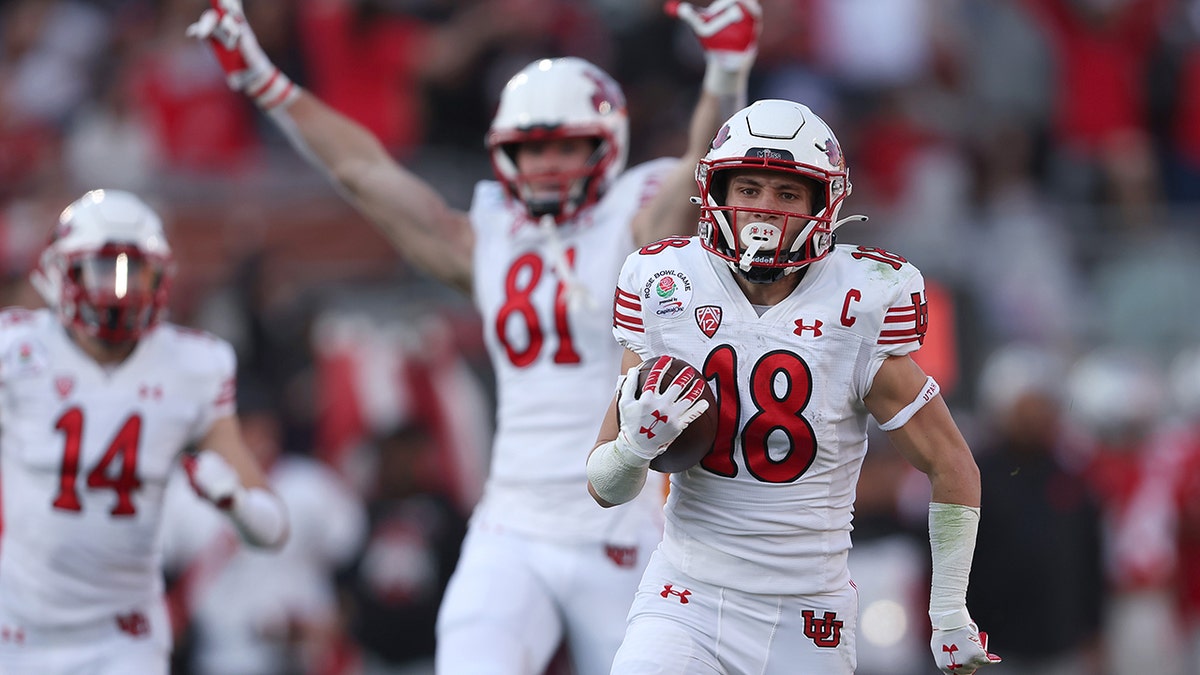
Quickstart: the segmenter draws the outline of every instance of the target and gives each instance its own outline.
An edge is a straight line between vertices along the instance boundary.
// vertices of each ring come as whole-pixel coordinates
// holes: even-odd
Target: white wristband
[[[268,548],[277,548],[283,545],[288,535],[288,517],[285,507],[278,497],[266,489],[256,487],[238,491],[235,495],[228,514],[244,540],[254,546]]]
[[[976,543],[980,509],[959,504],[931,502],[929,509],[929,529],[932,557],[932,573],[929,614],[935,628],[952,628],[957,626],[944,626],[944,620],[960,610],[965,611],[969,575]]]
[[[268,112],[280,108],[285,109],[299,97],[299,88],[281,71],[277,67],[273,67],[270,73],[260,81],[252,84],[246,88],[247,95],[251,97],[260,108]]]
[[[933,377],[928,376],[924,386],[914,400],[888,420],[878,425],[882,431],[892,431],[898,429],[908,422],[914,415],[940,392],[940,387]]]
[[[634,499],[641,491],[645,484],[650,460],[639,457],[616,440],[599,445],[590,455],[587,462],[587,477],[595,492],[600,498],[613,505],[622,504]]]
[[[706,55],[706,67],[702,84],[702,90],[717,96],[738,96],[743,98],[748,88],[749,78],[749,64],[753,64],[753,56],[748,57],[742,54],[722,53],[713,52]]]

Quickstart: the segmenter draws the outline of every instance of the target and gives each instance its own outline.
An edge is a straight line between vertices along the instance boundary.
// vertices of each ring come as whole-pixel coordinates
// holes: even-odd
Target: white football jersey
[[[652,244],[629,256],[621,272],[614,304],[614,334],[618,341],[645,358],[663,354],[680,357],[703,371],[718,397],[719,422],[713,451],[694,468],[672,475],[663,551],[673,566],[701,580],[754,593],[784,594],[821,593],[843,587],[849,579],[846,565],[856,484],[867,441],[867,412],[862,402],[885,356],[913,353],[922,342],[927,320],[923,280],[918,270],[899,256],[875,248],[840,245],[810,267],[791,296],[766,309],[751,306],[725,262],[704,250],[697,238],[675,238]]]
[[[482,318],[486,342],[497,381],[497,425],[487,486],[474,518],[490,520],[527,533],[586,539],[603,538],[630,509],[599,509],[586,491],[586,459],[593,446],[620,372],[621,349],[612,341],[610,302],[622,262],[634,246],[630,224],[635,212],[655,193],[674,160],[660,159],[627,170],[596,204],[556,229],[557,238],[578,282],[587,290],[587,305],[571,308],[566,285],[555,269],[554,241],[524,214],[522,206],[506,199],[501,184],[485,180],[476,187],[470,215],[475,234],[474,299]]]
[[[112,368],[99,365],[76,346],[52,311],[11,309],[0,312],[0,486],[3,508],[3,529],[0,538],[0,608],[27,627],[50,630],[106,620],[136,605],[157,601],[162,591],[159,527],[164,488],[172,466],[185,445],[202,438],[215,420],[235,413],[235,355],[229,344],[210,335],[163,323],[145,335],[125,362]]]

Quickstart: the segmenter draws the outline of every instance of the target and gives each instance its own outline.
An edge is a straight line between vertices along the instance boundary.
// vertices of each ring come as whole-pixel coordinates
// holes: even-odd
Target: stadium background
[[[1159,672],[1200,673],[1200,506],[1195,495],[1200,413],[1200,240],[1200,1],[1185,0],[761,0],[767,19],[750,95],[802,100],[830,122],[845,147],[855,189],[845,213],[866,213],[872,220],[839,231],[841,241],[883,246],[914,261],[929,281],[933,330],[920,360],[940,382],[985,471],[985,513],[970,605],[1000,654],[1035,671],[1083,655],[1095,672],[1136,673],[1151,659]],[[38,303],[24,279],[60,208],[89,188],[110,187],[137,191],[164,214],[180,267],[171,316],[231,339],[239,350],[242,406],[279,422],[283,452],[326,462],[369,507],[379,447],[393,430],[424,419],[433,436],[433,480],[420,489],[445,494],[464,516],[478,494],[486,461],[491,385],[477,319],[467,300],[411,270],[244,99],[228,91],[210,54],[183,34],[206,4],[200,0],[11,0],[0,5],[0,261],[5,305]],[[377,133],[398,158],[463,208],[475,182],[491,174],[481,142],[504,79],[534,57],[577,54],[605,67],[625,87],[632,126],[631,163],[680,152],[703,65],[691,33],[663,15],[655,0],[248,0],[248,16],[268,54],[294,79]],[[863,597],[862,674],[929,672],[923,641],[924,493],[882,438],[864,468],[853,566]],[[337,622],[294,642],[298,672],[333,672],[360,657],[361,645]],[[1048,452],[1033,459],[1019,433],[1041,425]],[[346,579],[349,552],[325,563],[331,586]],[[1043,420],[1052,403],[1063,404],[1063,419]],[[1017,402],[1031,391],[1043,397],[1032,409]],[[988,513],[1005,514],[1005,527],[987,527]]]

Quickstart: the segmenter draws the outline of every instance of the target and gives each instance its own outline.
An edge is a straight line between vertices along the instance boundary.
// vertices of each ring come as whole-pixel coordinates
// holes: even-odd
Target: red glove
[[[230,87],[249,96],[266,111],[291,103],[299,94],[299,90],[268,58],[259,45],[244,15],[240,0],[211,0],[212,9],[206,10],[197,21],[188,27],[186,34],[191,37],[207,41],[225,73]]]
[[[979,631],[975,623],[971,621],[966,609],[962,609],[943,616],[934,627],[931,643],[931,647],[935,661],[941,671],[949,675],[970,675],[988,665],[1001,662],[1000,657],[988,651],[987,634]]]
[[[670,0],[663,9],[670,16],[680,18],[695,32],[705,53],[709,69],[715,68],[732,73],[748,73],[756,57],[758,40],[762,26],[762,10],[757,0],[717,0],[707,7],[699,9],[689,3]]]

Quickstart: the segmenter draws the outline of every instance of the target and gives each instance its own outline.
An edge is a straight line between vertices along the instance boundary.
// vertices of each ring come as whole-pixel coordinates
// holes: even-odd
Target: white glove
[[[202,450],[194,456],[184,455],[183,464],[193,489],[198,495],[222,509],[229,510],[233,505],[234,499],[242,488],[240,479],[235,469],[218,454],[210,450]]]
[[[261,109],[269,110],[291,103],[299,94],[299,90],[266,56],[246,20],[240,0],[211,0],[213,8],[205,11],[198,20],[186,29],[188,36],[208,42],[226,76],[229,87],[251,97]]]
[[[730,86],[736,81],[732,76],[747,77],[757,53],[758,40],[762,27],[762,11],[758,0],[716,0],[707,7],[699,9],[689,3],[670,0],[664,7],[665,12],[684,21],[696,34],[705,53],[708,71],[705,81],[706,89],[712,90]],[[733,93],[717,90],[712,93]]]
[[[969,675],[986,666],[1001,662],[1001,658],[988,652],[986,632],[981,633],[975,623],[971,621],[968,611],[964,608],[941,616],[935,624],[931,641],[931,647],[936,664],[942,672],[951,675]]]
[[[639,366],[634,366],[624,375],[620,384],[617,404],[620,418],[620,428],[616,442],[621,449],[632,453],[648,462],[664,452],[668,445],[677,438],[684,428],[707,410],[709,403],[701,398],[705,385],[704,380],[696,370],[690,366],[683,369],[667,387],[665,393],[658,393],[659,383],[673,361],[670,356],[661,356],[653,365],[640,392],[637,388]]]

